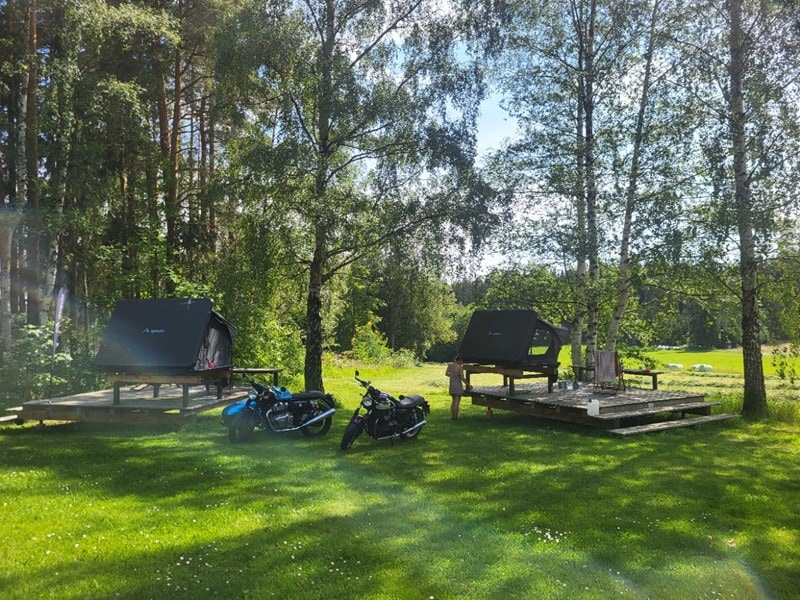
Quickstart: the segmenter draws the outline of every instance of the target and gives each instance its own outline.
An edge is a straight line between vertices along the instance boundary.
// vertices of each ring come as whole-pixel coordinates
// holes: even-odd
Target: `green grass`
[[[742,375],[743,369],[742,348],[734,348],[727,350],[691,350],[687,349],[669,350],[652,350],[642,353],[649,359],[655,362],[656,368],[662,369],[664,365],[670,363],[683,365],[683,371],[691,371],[692,365],[701,364],[707,364],[713,367],[713,373],[721,373]],[[762,363],[765,375],[770,376],[777,375],[773,360],[772,347],[763,346],[762,351]],[[569,347],[563,347],[559,358],[562,365],[571,365]],[[626,359],[623,352],[622,361],[626,364],[626,368],[637,368],[642,365],[642,361],[630,358]],[[789,364],[794,366],[796,370],[800,372],[800,360],[791,358]]]
[[[39,432],[31,425],[0,428],[0,524],[4,550],[0,557],[0,598],[19,598],[482,598],[796,598],[800,571],[800,517],[796,508],[800,482],[800,430],[792,419],[750,423],[742,420],[625,439],[593,430],[496,411],[492,422],[465,398],[460,421],[449,421],[443,364],[408,369],[361,367],[361,375],[391,393],[420,392],[432,403],[430,420],[417,439],[390,444],[362,436],[346,454],[337,449],[341,434],[361,395],[350,367],[327,366],[326,384],[343,405],[328,436],[310,440],[298,434],[262,435],[252,444],[231,446],[216,410],[179,430],[82,424],[51,425]],[[686,373],[664,375],[666,387],[693,383],[704,393],[718,394],[732,408],[741,403],[741,380],[725,374]],[[783,404],[796,406],[797,389],[786,389]]]

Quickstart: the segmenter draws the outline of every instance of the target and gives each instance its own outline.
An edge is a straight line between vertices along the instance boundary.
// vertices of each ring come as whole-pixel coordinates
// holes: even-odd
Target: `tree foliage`
[[[387,2],[359,3],[309,0],[298,4],[274,4],[263,12],[249,7],[228,26],[233,33],[251,28],[254,20],[260,33],[241,45],[224,44],[233,56],[244,56],[250,73],[239,73],[254,81],[247,98],[258,108],[268,102],[272,110],[250,112],[250,126],[265,133],[243,166],[260,188],[265,212],[275,216],[284,241],[292,246],[296,263],[307,270],[305,330],[305,378],[307,387],[322,389],[323,307],[326,286],[345,268],[384,247],[390,240],[449,222],[468,227],[476,217],[487,215],[492,195],[473,170],[475,109],[481,93],[480,72],[457,55],[459,38],[464,35],[437,3],[418,0],[406,5]],[[419,234],[416,241],[422,243],[426,236]]]
[[[307,387],[322,388],[322,353],[372,344],[442,360],[452,358],[473,308],[531,308],[572,330],[573,362],[597,348],[662,343],[708,346],[744,343],[752,366],[761,341],[800,340],[797,304],[797,188],[800,137],[797,3],[768,1],[600,0],[481,2],[306,0],[168,0],[163,2],[6,0],[0,6],[0,369],[27,358],[52,314],[53,289],[68,288],[67,327],[60,350],[73,361],[62,382],[65,390],[93,384],[86,371],[111,306],[120,298],[208,295],[238,328],[237,363],[272,363],[304,375]],[[520,129],[506,148],[482,162],[475,151],[477,116],[489,82],[497,86]],[[470,252],[489,242],[513,265],[463,279]],[[747,413],[763,412],[758,373],[747,367]],[[463,277],[450,287],[442,275]]]
[[[567,3],[521,3],[507,32],[510,50],[501,66],[499,82],[508,95],[508,108],[521,125],[520,132],[493,160],[501,179],[514,186],[520,217],[511,233],[508,248],[537,258],[573,277],[573,361],[580,360],[579,343],[585,342],[588,357],[600,341],[598,322],[608,322],[606,343],[613,347],[619,322],[630,318],[629,291],[662,288],[664,298],[684,293],[684,307],[691,307],[688,342],[709,345],[739,341],[745,346],[746,414],[763,414],[765,405],[759,346],[764,337],[760,331],[759,296],[771,283],[758,275],[778,249],[774,237],[784,229],[776,217],[794,213],[798,111],[796,5],[771,2],[684,3],[680,0],[625,3],[577,0]],[[619,289],[614,313],[602,312],[608,283]],[[732,332],[730,299],[739,298],[740,331]]]

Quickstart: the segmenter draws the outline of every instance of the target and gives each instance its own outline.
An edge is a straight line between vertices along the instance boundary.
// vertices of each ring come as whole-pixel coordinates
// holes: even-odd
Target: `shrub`
[[[376,363],[381,364],[387,362],[392,353],[388,346],[385,336],[376,330],[374,324],[370,321],[364,325],[356,328],[352,341],[352,348],[351,355],[355,360],[367,363]]]
[[[73,380],[79,379],[80,369],[74,370],[70,354],[58,351],[53,357],[52,350],[52,323],[48,326],[21,325],[12,337],[12,344],[8,351],[4,353],[0,373],[0,380],[5,382],[0,393],[0,399],[4,404],[25,402],[29,400],[66,395],[74,390]]]
[[[414,366],[418,364],[417,358],[412,351],[407,349],[391,350],[384,335],[377,331],[372,322],[357,328],[352,343],[351,357],[355,360],[363,363],[385,365],[390,365],[397,368],[402,368]]]
[[[773,350],[772,363],[776,373],[780,379],[784,380],[788,378],[792,386],[798,377],[798,374],[796,366],[797,362],[800,357],[800,345],[792,344],[788,346],[777,347]]]

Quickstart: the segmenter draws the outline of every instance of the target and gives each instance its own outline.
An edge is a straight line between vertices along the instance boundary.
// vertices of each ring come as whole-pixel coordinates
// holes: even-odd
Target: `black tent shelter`
[[[214,309],[210,299],[171,299],[127,299],[118,301],[113,311],[94,363],[100,370],[110,373],[156,373],[177,375],[232,367],[232,343],[237,330]]]
[[[555,368],[559,366],[558,356],[563,343],[567,336],[567,329],[542,321],[535,310],[478,310],[473,313],[462,341],[459,352],[465,362],[531,370]]]

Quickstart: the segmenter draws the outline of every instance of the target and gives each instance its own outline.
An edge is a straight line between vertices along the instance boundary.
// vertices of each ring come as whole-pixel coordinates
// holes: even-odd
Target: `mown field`
[[[443,364],[401,369],[360,365],[361,374],[390,393],[422,392],[433,405],[429,421],[417,439],[392,444],[361,436],[348,453],[338,450],[340,436],[361,395],[350,364],[327,364],[325,383],[343,405],[328,436],[312,440],[297,434],[262,434],[253,443],[231,446],[216,409],[181,429],[56,424],[39,431],[30,424],[0,428],[0,524],[4,550],[0,557],[0,598],[435,598],[797,598],[800,575],[800,426],[796,415],[800,388],[770,374],[768,383],[774,417],[759,423],[737,420],[625,439],[587,428],[496,412],[492,421],[465,399],[460,421],[449,421]],[[718,367],[710,374],[682,372],[663,375],[663,389],[691,387],[723,402],[725,411],[737,411],[741,404],[741,376]]]

